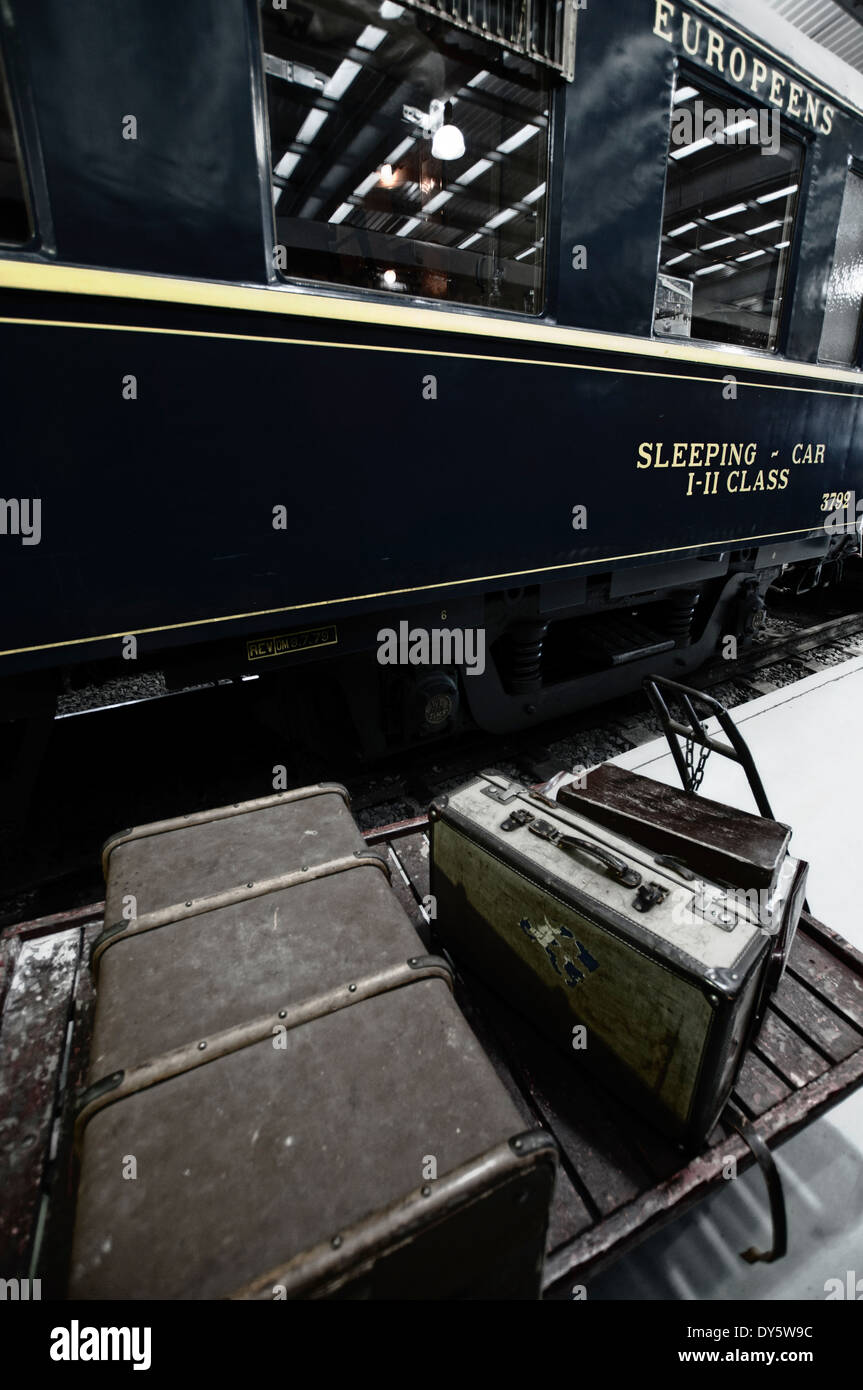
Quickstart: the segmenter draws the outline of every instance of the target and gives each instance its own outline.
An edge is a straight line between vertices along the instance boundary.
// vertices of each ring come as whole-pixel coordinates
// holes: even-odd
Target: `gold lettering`
[[[780,90],[780,86],[784,88],[785,80],[784,76],[774,70],[772,75],[772,79],[769,97],[770,101],[777,105],[782,106],[784,99],[784,92]]]
[[[695,20],[695,36],[694,43],[690,46],[688,39],[690,22],[693,22],[690,15],[684,13],[682,28],[682,41],[684,48],[689,55],[693,56],[697,54],[699,48],[701,32],[701,20]]]
[[[821,103],[821,99],[816,97],[807,91],[806,97],[805,120],[815,128],[817,125]]]
[[[708,44],[706,58],[706,65],[713,68],[712,55],[715,54],[718,60],[717,65],[719,73],[725,73],[724,60],[725,42],[723,37],[711,28],[708,32]]]
[[[753,70],[752,79],[750,85],[752,91],[757,93],[759,86],[768,78],[768,70],[766,66],[762,61],[755,58],[753,61]]]
[[[638,461],[636,467],[640,469],[651,467],[651,443],[645,442],[639,445],[638,452],[639,460],[645,461]]]
[[[747,60],[745,52],[739,47],[735,46],[732,50],[729,56],[729,72],[734,81],[738,82],[742,82],[746,70]],[[740,60],[736,69],[736,59]]]
[[[800,115],[800,102],[804,95],[804,89],[794,82],[790,80],[789,85],[789,93],[787,106],[787,110],[790,115]]]
[[[830,134],[833,127],[833,118],[835,114],[835,109],[829,106],[825,105],[822,115],[822,124],[820,128],[823,133]]]
[[[673,455],[671,467],[686,467],[686,460],[681,456],[686,452],[687,446],[685,443],[675,443],[673,447]]]
[[[669,0],[656,0],[655,22],[653,32],[659,37],[671,42],[674,37],[669,25],[669,21],[675,13],[675,5]]]

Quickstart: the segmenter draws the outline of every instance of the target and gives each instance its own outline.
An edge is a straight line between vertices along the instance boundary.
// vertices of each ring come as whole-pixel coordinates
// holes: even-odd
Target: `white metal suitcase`
[[[807,866],[787,853],[788,828],[750,817],[780,832],[775,881],[751,892],[693,871],[679,856],[664,855],[491,771],[432,806],[432,892],[436,900],[437,928],[445,946],[526,1014],[578,1063],[597,1068],[610,1084],[674,1137],[693,1145],[710,1132],[724,1106],[746,1048],[777,978],[775,940],[790,942],[803,898]],[[696,815],[700,797],[688,802]]]

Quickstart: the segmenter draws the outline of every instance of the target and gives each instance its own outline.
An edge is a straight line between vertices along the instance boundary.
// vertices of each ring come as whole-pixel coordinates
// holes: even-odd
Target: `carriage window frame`
[[[845,181],[830,261],[826,290],[827,297],[825,301],[816,359],[819,365],[849,369],[858,371],[863,370],[863,287],[861,287],[857,311],[857,327],[855,344],[849,360],[840,360],[826,355],[822,350],[829,310],[829,292],[833,281],[843,228],[842,219],[851,178],[856,178],[863,193],[863,161],[852,156],[848,161]],[[861,257],[863,257],[863,246],[861,246]]]
[[[17,173],[21,204],[27,233],[21,237],[8,237],[0,227],[0,249],[19,252],[32,249],[37,237],[37,230],[29,172],[23,144],[21,138],[21,123],[14,99],[4,54],[0,45],[0,122],[8,121],[13,155],[10,161]]]
[[[541,175],[523,191],[531,196],[499,197],[498,205],[481,220],[476,230],[469,228],[467,237],[463,232],[448,246],[431,238],[427,241],[405,236],[406,243],[440,253],[448,250],[465,251],[464,240],[478,243],[471,260],[491,269],[488,280],[499,265],[519,270],[515,263],[529,257],[537,267],[532,283],[516,286],[515,292],[523,295],[522,303],[494,303],[491,297],[478,297],[439,288],[442,272],[430,275],[434,288],[427,290],[425,278],[421,289],[406,283],[392,283],[392,271],[384,281],[383,273],[372,283],[360,283],[349,276],[323,275],[311,273],[291,259],[293,247],[285,244],[280,236],[274,177],[280,160],[275,159],[273,148],[273,120],[270,105],[270,80],[274,74],[273,55],[268,54],[263,18],[267,8],[251,0],[257,13],[258,50],[263,131],[265,148],[262,196],[269,205],[273,239],[271,272],[275,282],[337,296],[372,298],[394,304],[400,300],[436,308],[540,319],[548,312],[550,285],[555,269],[553,251],[548,239],[557,162],[554,156],[556,115],[565,85],[564,77],[548,64],[511,53],[478,35],[470,35],[475,44],[484,44],[488,52],[487,66],[493,80],[505,86],[508,78],[507,64],[514,61],[531,70],[534,95],[541,107],[531,117],[539,132],[535,144]],[[452,177],[452,184],[457,185],[473,162],[486,164],[489,153],[495,162],[491,175],[499,180],[499,166],[509,153],[472,146],[469,140],[467,154]],[[501,255],[502,235],[530,225],[524,213],[529,213],[534,230],[531,246]],[[497,225],[490,227],[495,236],[490,239],[488,229],[501,212],[508,212],[517,204],[515,217],[501,217]],[[505,144],[516,131],[514,116],[509,122],[513,127],[498,144]],[[416,131],[431,148],[434,135]],[[327,223],[308,217],[309,225],[325,228]],[[517,125],[531,119],[520,110]],[[371,181],[368,175],[356,185],[358,189]],[[444,120],[451,120],[452,108],[447,105]],[[507,104],[499,97],[492,97],[500,108]],[[440,21],[456,31],[443,14]],[[336,252],[329,252],[330,263],[337,261]],[[424,229],[422,217],[418,229],[421,236]],[[357,57],[355,45],[347,53]],[[308,81],[307,74],[300,73],[301,80]],[[407,5],[405,12],[418,14]],[[485,180],[480,177],[476,180],[478,187]],[[357,206],[357,198],[351,195],[353,204]],[[382,257],[378,268],[387,263]],[[418,252],[421,264],[424,252]],[[511,229],[504,224],[512,221]]]
[[[777,107],[756,101],[748,94],[707,75],[699,67],[676,63],[674,87],[670,109],[665,179],[658,249],[656,283],[651,335],[654,341],[686,342],[773,357],[785,356],[797,279],[800,240],[805,211],[813,133]],[[657,331],[658,311],[660,307],[661,277],[675,272],[665,259],[669,237],[666,226],[672,219],[667,214],[670,170],[673,164],[673,124],[676,107],[673,93],[685,87],[694,87],[707,106],[715,106],[728,112],[754,109],[767,112],[778,120],[781,147],[797,146],[798,166],[790,181],[794,182],[793,200],[782,216],[767,217],[779,203],[768,194],[746,196],[745,186],[728,196],[731,208],[737,202],[745,203],[749,214],[761,213],[769,221],[779,220],[785,225],[773,231],[785,244],[769,248],[781,251],[780,270],[773,287],[773,302],[764,344],[743,341],[738,337],[704,336],[693,331],[677,333]],[[691,253],[698,256],[697,233],[711,224],[717,241],[724,230],[740,242],[751,237],[755,228],[722,227],[714,212],[697,218],[696,244]],[[683,232],[680,243],[681,253],[687,249],[689,232]],[[750,249],[759,249],[764,242],[750,242]],[[696,319],[690,302],[688,310],[692,320]],[[740,149],[740,145],[730,144],[731,149]],[[770,199],[762,205],[760,198]]]

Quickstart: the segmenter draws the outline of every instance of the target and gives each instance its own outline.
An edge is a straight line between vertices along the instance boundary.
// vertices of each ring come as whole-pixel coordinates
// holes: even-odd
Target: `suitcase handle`
[[[623,860],[589,841],[570,835],[566,835],[546,821],[536,820],[529,825],[530,831],[559,848],[576,848],[596,858],[606,866],[615,880],[627,887],[636,888],[642,881],[642,875]]]

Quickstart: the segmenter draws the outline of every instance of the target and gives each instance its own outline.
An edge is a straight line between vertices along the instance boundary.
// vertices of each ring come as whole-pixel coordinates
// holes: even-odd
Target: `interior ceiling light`
[[[723,135],[729,135],[738,133],[742,131],[756,127],[756,121],[750,118],[744,118],[732,124],[727,125],[724,130]]]
[[[464,137],[459,127],[452,123],[452,103],[440,104],[444,107],[439,118],[440,122],[434,130],[431,156],[443,161],[461,159],[465,154],[466,150]],[[436,103],[432,103],[430,113],[433,117],[438,114],[434,110]]]
[[[743,203],[738,203],[707,215],[706,213],[706,221],[712,221],[717,220],[743,212],[747,212],[747,204]]]
[[[374,51],[387,36],[386,30],[368,24],[363,30],[357,41],[357,47],[370,51]]]
[[[436,211],[452,198],[453,194],[449,191],[441,191],[425,204],[423,210],[424,215],[432,213]]]
[[[388,189],[396,186],[399,181],[399,174],[390,163],[386,163],[381,166],[379,173],[379,182],[381,186]]]
[[[411,135],[407,137],[387,155],[386,162],[395,165],[411,148],[414,142],[414,137]]]
[[[671,151],[671,158],[677,160],[689,157],[700,150],[712,145],[714,141],[708,137],[704,137],[684,147]]]
[[[798,192],[798,185],[794,184],[758,197],[756,201],[760,204],[764,204],[792,194]]]
[[[529,139],[536,136],[538,132],[538,127],[533,125],[525,125],[514,134],[497,146],[497,152],[505,154],[511,153]]]
[[[465,153],[465,141],[462,131],[452,122],[452,103],[433,99],[427,112],[408,105],[403,106],[403,118],[412,124],[420,127],[426,137],[432,136],[432,157],[442,160],[452,160],[462,158]]]
[[[527,204],[531,205],[543,197],[546,191],[546,184],[543,182],[523,197],[522,201]]]
[[[334,100],[339,100],[344,94],[361,70],[360,64],[348,59],[343,59],[340,63],[335,72],[328,81],[324,91],[325,96]]]
[[[459,177],[458,182],[461,187],[467,186],[488,169],[492,168],[492,161],[482,158],[475,163],[463,173]]]

